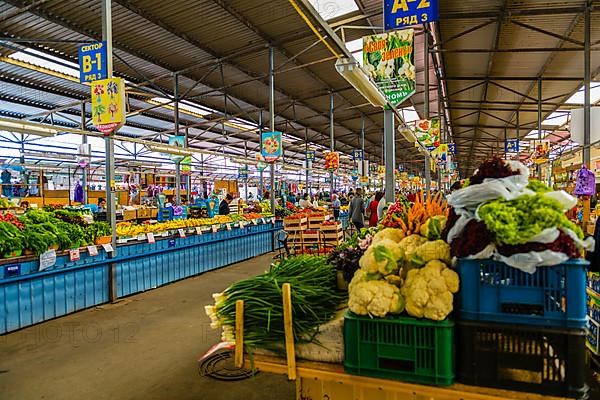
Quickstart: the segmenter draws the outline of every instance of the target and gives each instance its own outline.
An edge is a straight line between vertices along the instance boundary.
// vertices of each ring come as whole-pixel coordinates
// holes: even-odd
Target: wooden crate
[[[340,232],[343,230],[342,225],[343,224],[339,221],[334,225],[325,225],[321,224],[319,228],[322,231],[326,233],[336,232]]]
[[[289,231],[303,231],[307,229],[308,229],[308,222],[307,218],[303,218],[301,219],[284,219],[284,230]]]
[[[137,219],[137,210],[123,210],[123,220],[126,221],[133,220]]]

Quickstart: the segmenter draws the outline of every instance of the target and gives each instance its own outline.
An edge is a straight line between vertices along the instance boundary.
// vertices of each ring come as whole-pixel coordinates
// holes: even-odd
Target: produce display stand
[[[181,239],[177,231],[155,236],[155,243],[135,240],[117,246],[116,256],[112,259],[103,247],[96,247],[98,254],[93,256],[88,253],[87,248],[80,248],[79,260],[71,260],[68,252],[56,252],[56,261],[54,265],[40,271],[40,257],[28,256],[0,260],[0,302],[3,306],[0,316],[0,334],[23,328],[41,322],[164,285],[182,279],[216,269],[276,250],[278,246],[273,240],[273,236],[283,228],[280,222],[255,225],[248,225],[241,229],[236,226],[229,230],[219,230],[215,233],[191,234]],[[110,291],[109,268],[112,268],[114,298]]]
[[[447,387],[437,387],[377,378],[352,375],[345,373],[342,365],[326,363],[296,360],[296,400],[315,400],[319,399],[340,400],[380,400],[384,399],[403,400],[550,400],[566,400],[566,398],[547,396],[529,393],[511,391],[458,384]],[[254,355],[253,360],[245,360],[245,368],[253,368],[263,372],[287,375],[290,371],[285,359],[274,357]]]

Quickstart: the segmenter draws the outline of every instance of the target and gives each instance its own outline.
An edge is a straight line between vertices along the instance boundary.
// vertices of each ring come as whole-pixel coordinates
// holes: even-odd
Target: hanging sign
[[[126,118],[126,108],[125,87],[124,80],[120,78],[108,78],[110,79],[98,80],[91,84],[92,112],[93,118],[93,122],[97,129],[107,136],[111,135],[124,125]]]
[[[356,161],[362,161],[363,159],[363,150],[361,149],[354,149],[353,152],[353,159]]]
[[[268,165],[264,162],[265,160],[261,154],[256,154],[256,160],[258,161],[256,167],[259,172],[261,172],[265,170]]]
[[[325,154],[325,169],[331,171],[337,170],[339,168],[340,154],[337,152],[333,152],[333,151]]]
[[[190,156],[186,156],[181,160],[180,165],[180,171],[182,175],[191,175],[191,169],[192,157]]]
[[[261,154],[267,162],[273,162],[282,156],[282,133],[278,131],[272,132],[263,132],[261,136]]]
[[[185,136],[181,135],[177,135],[175,136],[170,136],[168,142],[169,146],[171,146],[179,148],[185,148]],[[185,157],[185,155],[177,154],[165,154],[174,162],[181,162]]]
[[[419,143],[423,146],[427,148],[430,152],[440,144],[439,140],[440,136],[440,118],[434,118],[430,120],[422,120],[416,121],[415,134]]]
[[[413,44],[414,34],[414,29],[405,30],[363,37],[363,64],[365,70],[383,93],[391,104],[397,105],[403,102],[414,94],[416,90],[416,71],[414,63],[414,48]]]
[[[517,139],[509,139],[505,140],[505,152],[508,153],[518,153],[519,151],[519,140]]]
[[[107,46],[105,41],[93,43],[80,46],[78,50],[80,75],[80,83],[85,83],[105,79],[108,77],[107,61]]]
[[[438,0],[384,0],[384,28],[387,30],[402,28],[413,25],[422,24],[433,22],[438,20]]]
[[[238,179],[248,179],[248,168],[247,166],[243,166],[243,167],[238,168]]]
[[[315,161],[316,153],[314,150],[312,151],[307,151],[306,154],[306,161]]]
[[[456,144],[454,143],[449,143],[448,146],[448,153],[452,154],[456,154]]]
[[[431,152],[431,154],[434,160],[438,163],[445,163],[447,160],[448,148],[448,144],[441,144]]]

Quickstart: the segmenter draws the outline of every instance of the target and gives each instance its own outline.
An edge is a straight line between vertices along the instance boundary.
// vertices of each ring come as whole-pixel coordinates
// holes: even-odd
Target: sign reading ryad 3
[[[397,29],[419,24],[424,24],[438,20],[438,0],[384,0],[384,24],[385,30]]]

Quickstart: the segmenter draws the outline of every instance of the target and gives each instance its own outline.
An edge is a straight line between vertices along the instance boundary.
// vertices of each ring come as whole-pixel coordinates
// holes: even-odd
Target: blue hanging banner
[[[448,146],[448,153],[452,154],[456,154],[456,144],[454,143],[449,143]]]
[[[87,44],[80,46],[78,51],[80,72],[80,83],[92,82],[97,80],[108,79],[107,58],[107,46],[105,41],[101,42]]]
[[[385,30],[391,30],[404,28],[415,25],[428,23],[437,21],[439,17],[438,12],[438,0],[384,0],[384,26]]]
[[[517,139],[507,139],[505,142],[505,152],[508,153],[518,153],[519,151],[519,140]]]
[[[306,154],[306,160],[309,161],[315,161],[316,152],[314,150],[312,151],[307,151]]]
[[[363,154],[363,150],[361,149],[354,149],[353,152],[353,159],[356,161],[361,161],[364,159]]]

